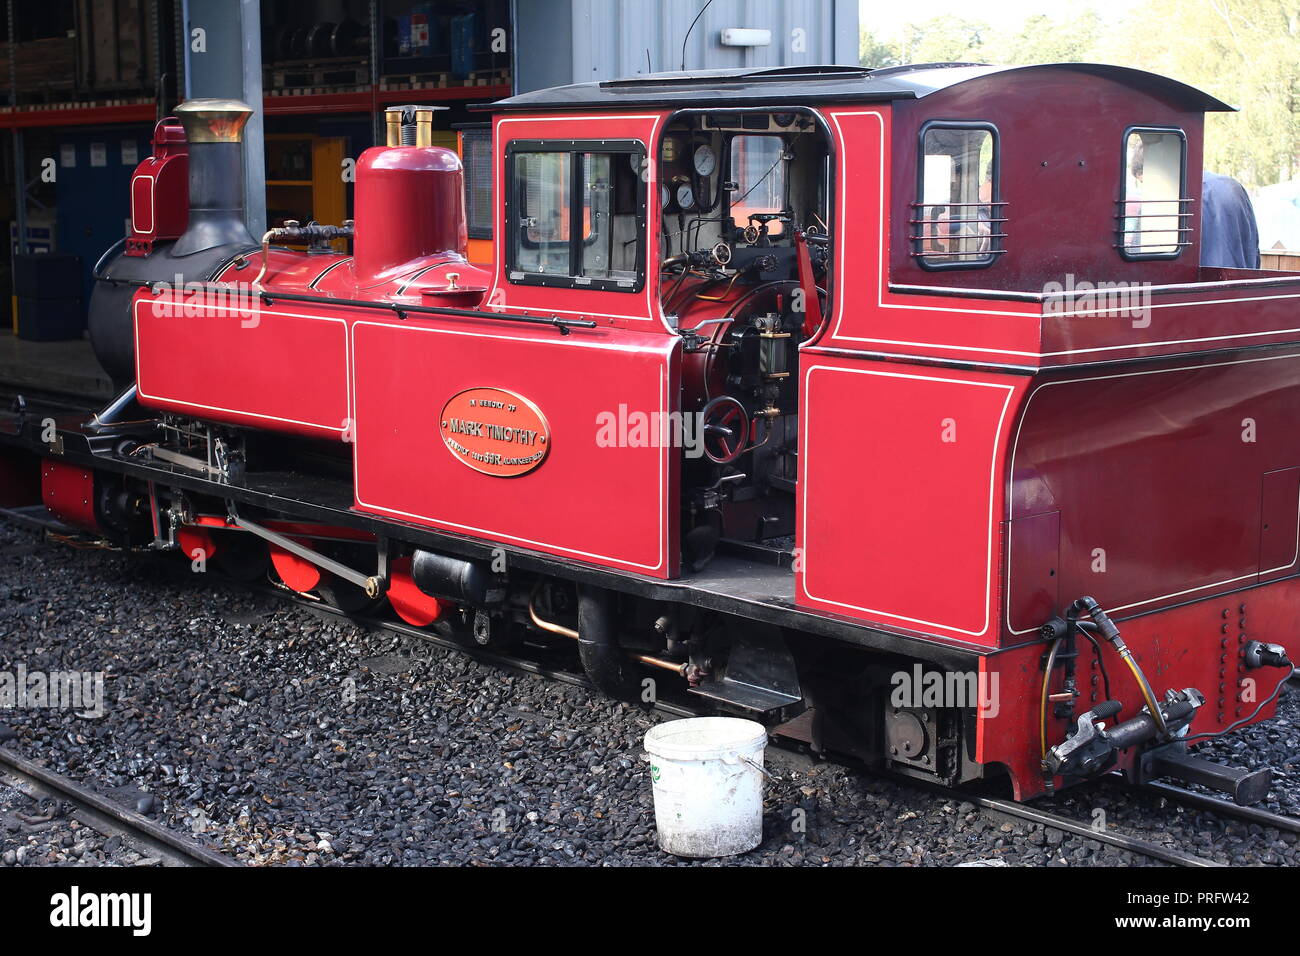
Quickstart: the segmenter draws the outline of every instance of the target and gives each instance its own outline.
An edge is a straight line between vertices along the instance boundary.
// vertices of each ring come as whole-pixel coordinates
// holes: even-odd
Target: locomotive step
[[[756,624],[746,630],[744,640],[733,645],[725,672],[720,679],[701,683],[688,689],[691,693],[707,698],[723,706],[741,710],[756,715],[775,714],[802,701],[802,693],[793,659],[776,629]]]
[[[694,687],[690,688],[690,692],[725,706],[757,714],[775,713],[786,707],[798,703],[801,698],[723,678],[719,681],[702,683]]]

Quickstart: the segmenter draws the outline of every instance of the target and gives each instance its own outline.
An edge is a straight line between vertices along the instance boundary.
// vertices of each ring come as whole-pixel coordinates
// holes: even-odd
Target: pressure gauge
[[[712,147],[707,144],[700,144],[694,152],[693,160],[695,172],[701,177],[711,177],[717,168],[717,160],[715,152]]]
[[[661,210],[666,210],[671,202],[672,195],[670,190],[667,185],[661,185],[660,189],[661,199]]]
[[[633,173],[639,176],[641,175],[645,164],[644,158],[638,154],[634,153],[629,155],[629,165]]]
[[[694,208],[696,202],[694,192],[689,183],[681,183],[676,190],[676,201],[679,208],[683,210],[690,210]]]

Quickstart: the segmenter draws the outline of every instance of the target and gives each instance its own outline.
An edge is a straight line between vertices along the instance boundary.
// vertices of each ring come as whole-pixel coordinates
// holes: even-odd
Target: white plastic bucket
[[[763,755],[767,742],[767,731],[760,723],[736,718],[708,717],[668,721],[649,730],[643,742],[650,759],[652,786],[659,845],[664,850],[678,856],[697,858],[730,856],[750,851],[762,842]]]

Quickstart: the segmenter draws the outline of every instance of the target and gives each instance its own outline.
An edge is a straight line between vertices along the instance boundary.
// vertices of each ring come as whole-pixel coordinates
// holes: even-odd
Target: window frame
[[[494,132],[490,123],[467,123],[453,126],[460,138],[459,142],[465,191],[465,208],[468,238],[475,240],[491,240],[493,236],[492,180],[492,169]],[[472,192],[476,184],[470,182],[469,144],[470,139],[482,137],[482,144],[488,151],[488,206],[485,224],[476,224],[472,212]]]
[[[1006,222],[997,222],[992,214],[995,210],[1002,212],[1007,203],[1002,199],[1001,180],[1001,141],[999,128],[993,122],[978,120],[952,120],[932,119],[923,123],[918,132],[915,171],[915,199],[911,207],[913,214],[908,221],[908,232],[912,258],[923,270],[940,271],[985,269],[994,265],[1006,252]],[[992,149],[991,180],[992,188],[990,203],[980,203],[990,207],[990,223],[1001,228],[992,231],[990,249],[982,258],[959,261],[928,261],[923,247],[926,238],[913,234],[914,227],[925,224],[916,217],[924,215],[925,138],[928,133],[937,129],[988,131],[991,137]],[[995,218],[1006,219],[1005,214]]]
[[[587,277],[572,274],[580,262],[583,248],[596,238],[584,239],[581,229],[571,229],[569,240],[569,275],[554,275],[523,271],[517,264],[517,253],[523,242],[521,218],[513,212],[521,208],[520,183],[516,175],[516,157],[523,153],[570,153],[570,223],[583,223],[585,206],[582,184],[583,165],[578,157],[582,154],[616,154],[615,162],[628,163],[627,156],[638,156],[640,169],[645,170],[648,151],[644,142],[634,139],[575,140],[545,140],[512,140],[506,145],[505,160],[506,194],[504,198],[505,227],[503,233],[506,240],[505,259],[506,277],[510,284],[634,293],[643,292],[646,283],[647,231],[647,183],[644,173],[637,175],[637,237],[640,250],[636,264],[635,280]]]
[[[1119,162],[1119,197],[1116,209],[1116,247],[1124,261],[1174,260],[1180,257],[1184,249],[1191,245],[1190,239],[1185,241],[1183,237],[1192,235],[1192,226],[1184,225],[1190,218],[1190,207],[1192,203],[1189,193],[1188,172],[1188,139],[1185,131],[1182,127],[1136,124],[1126,127],[1122,135]],[[1132,133],[1146,133],[1177,134],[1181,142],[1180,175],[1176,235],[1175,249],[1171,252],[1130,252],[1124,243],[1127,233],[1124,227],[1128,182],[1128,142]]]

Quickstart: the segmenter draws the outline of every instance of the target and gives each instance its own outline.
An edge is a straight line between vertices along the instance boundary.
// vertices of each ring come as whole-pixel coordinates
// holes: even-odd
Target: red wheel
[[[730,464],[740,457],[747,449],[751,424],[744,406],[734,397],[722,396],[709,402],[700,413],[703,430],[703,446],[706,456],[716,464]]]

